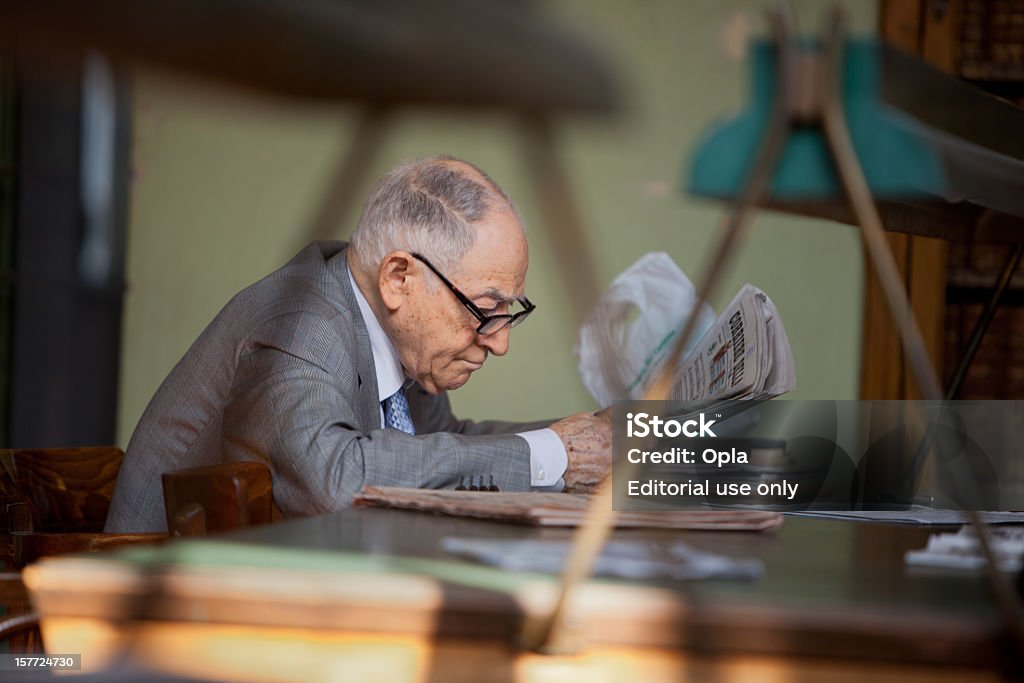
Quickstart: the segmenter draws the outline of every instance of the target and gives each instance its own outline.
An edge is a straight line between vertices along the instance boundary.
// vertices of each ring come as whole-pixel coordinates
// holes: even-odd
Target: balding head
[[[518,312],[533,308],[524,297],[529,253],[521,221],[510,199],[482,170],[466,162],[447,157],[432,157],[395,168],[380,180],[370,195],[353,238],[348,260],[353,277],[395,349],[406,376],[416,381],[432,394],[462,386],[490,355],[503,355],[509,350],[509,326],[482,331],[484,316],[509,320]]]
[[[512,211],[518,219],[518,212],[510,198],[483,170],[468,162],[447,156],[421,158],[393,169],[378,181],[365,204],[358,226],[352,237],[352,248],[356,266],[368,275],[374,273],[386,255],[397,250],[404,250],[423,254],[445,271],[456,272],[464,256],[476,242],[478,225],[493,211]]]

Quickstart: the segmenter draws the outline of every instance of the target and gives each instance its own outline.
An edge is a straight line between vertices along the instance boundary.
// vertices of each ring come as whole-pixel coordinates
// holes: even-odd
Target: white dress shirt
[[[405,385],[407,380],[395,347],[381,326],[368,302],[349,271],[349,277],[370,341],[377,382],[379,402],[384,401]],[[562,477],[567,467],[567,455],[562,441],[554,431],[545,428],[518,433],[529,444],[531,468],[531,486],[540,490],[560,491],[565,487]],[[381,404],[380,412],[381,426],[384,427],[384,412]]]

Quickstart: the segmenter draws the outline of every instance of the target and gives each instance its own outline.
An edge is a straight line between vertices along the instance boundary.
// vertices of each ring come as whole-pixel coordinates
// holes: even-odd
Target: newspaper
[[[790,344],[777,309],[769,297],[761,290],[750,284],[745,284],[682,363],[671,399],[682,401],[697,401],[735,399],[761,399],[779,395],[796,388],[795,364]]]
[[[746,283],[718,319],[709,305],[699,299],[688,277],[666,253],[656,252],[646,254],[615,278],[592,309],[580,329],[575,351],[582,381],[600,406],[609,406],[617,400],[641,400],[669,358],[681,332],[691,317],[696,321],[670,400],[708,404],[737,399],[763,399],[795,389],[795,366],[789,341],[776,307],[763,291]]]
[[[579,526],[586,518],[592,498],[590,495],[546,492],[495,492],[413,489],[409,488],[365,486],[354,501],[354,505],[430,511],[449,515],[528,524],[540,526],[571,527]],[[768,531],[779,527],[783,521],[781,513],[752,510],[671,510],[654,512],[620,512],[615,519],[615,526],[626,527],[714,530]]]

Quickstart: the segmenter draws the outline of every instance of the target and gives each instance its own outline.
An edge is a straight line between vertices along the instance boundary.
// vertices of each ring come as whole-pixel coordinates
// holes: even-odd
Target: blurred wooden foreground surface
[[[661,543],[679,541],[732,556],[755,556],[766,562],[766,574],[757,582],[702,581],[694,583],[593,581],[583,588],[569,612],[581,642],[576,654],[554,656],[523,652],[515,644],[525,621],[543,615],[555,596],[552,578],[502,572],[447,557],[438,543],[445,536],[568,539],[571,530],[533,528],[391,510],[353,509],[329,515],[235,532],[215,540],[175,541],[157,549],[137,549],[100,559],[53,558],[26,569],[26,582],[41,614],[48,651],[82,653],[84,668],[96,671],[116,660],[139,660],[160,671],[225,680],[271,681],[356,679],[430,681],[672,680],[754,681],[773,680],[999,680],[1004,662],[998,619],[980,575],[910,571],[903,566],[903,552],[924,546],[929,529],[793,518],[771,533],[682,532],[655,530],[618,530],[614,537]]]
[[[168,537],[163,533],[103,533],[104,524],[124,454],[120,449],[109,445],[71,448],[0,449],[0,568],[19,568],[45,557],[76,553],[95,553],[129,545],[160,543]],[[270,522],[273,515],[270,471],[259,463],[227,463],[219,465],[172,472],[163,475],[168,524],[174,535],[196,535]],[[35,626],[37,616],[32,610],[19,572],[0,572],[0,640],[6,639],[9,652],[32,653],[44,650]]]

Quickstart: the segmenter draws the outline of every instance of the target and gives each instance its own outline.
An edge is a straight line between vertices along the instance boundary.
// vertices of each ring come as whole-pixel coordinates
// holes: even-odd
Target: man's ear
[[[378,285],[382,302],[389,311],[397,310],[409,295],[413,284],[413,276],[416,269],[412,256],[408,252],[396,251],[388,254],[382,261],[378,270]]]

